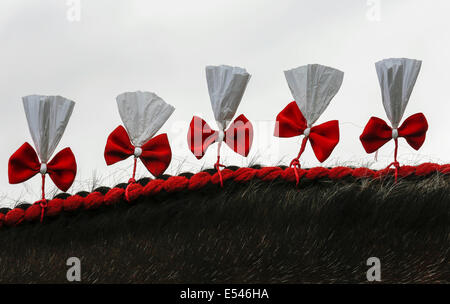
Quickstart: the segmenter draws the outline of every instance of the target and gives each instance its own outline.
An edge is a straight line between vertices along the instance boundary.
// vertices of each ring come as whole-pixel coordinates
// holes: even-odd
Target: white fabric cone
[[[223,130],[226,128],[233,118],[241,101],[251,75],[243,68],[223,65],[219,66],[206,66],[206,76],[211,103],[214,115],[218,125]]]
[[[118,95],[116,99],[120,115],[131,141],[134,146],[140,147],[155,135],[157,131],[161,128],[171,115],[175,109],[174,107],[167,103],[161,98],[154,93],[137,91],[138,92],[126,92]]]
[[[420,70],[422,62],[419,60],[403,58],[388,58],[375,63],[377,73],[380,85],[383,105],[385,109],[387,116],[390,121],[393,128],[397,128],[402,118]]]
[[[342,83],[344,74],[342,71],[329,67],[317,64],[309,64],[300,67],[285,71],[285,75],[288,85],[295,100],[307,122],[309,127],[311,127],[325,110],[329,104],[331,100],[339,90]]]
[[[75,102],[60,96],[51,96],[31,95],[22,98],[25,112],[29,128],[36,150],[42,163],[47,163],[48,162],[55,150],[64,132],[73,110]]]

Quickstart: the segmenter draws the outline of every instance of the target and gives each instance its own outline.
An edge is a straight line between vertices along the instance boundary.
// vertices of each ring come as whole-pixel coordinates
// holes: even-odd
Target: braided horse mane
[[[215,168],[196,173],[184,173],[177,176],[164,175],[156,179],[143,178],[127,188],[127,184],[120,184],[112,188],[100,187],[91,192],[63,193],[48,201],[45,207],[39,204],[22,204],[13,209],[0,208],[0,234],[3,245],[0,254],[0,282],[65,282],[66,259],[71,256],[79,257],[83,265],[83,282],[125,283],[130,282],[155,283],[245,283],[366,282],[366,260],[370,257],[378,257],[382,264],[383,282],[449,282],[448,268],[450,224],[450,165],[426,163],[418,166],[402,166],[398,172],[399,180],[394,182],[393,169],[376,170],[344,167],[299,169],[300,183],[295,187],[296,177],[292,168],[255,166],[250,168],[228,167],[222,170],[223,188]],[[44,207],[44,221],[39,222]]]

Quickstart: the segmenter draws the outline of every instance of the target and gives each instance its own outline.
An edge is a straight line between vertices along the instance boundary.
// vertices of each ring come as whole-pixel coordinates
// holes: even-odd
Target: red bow
[[[309,134],[305,134],[304,140],[309,139],[314,152],[317,158],[320,162],[324,162],[328,158],[339,141],[339,127],[337,119],[310,128]],[[290,137],[302,135],[308,127],[307,122],[297,105],[295,101],[293,101],[284,108],[276,117],[275,136],[282,137]]]
[[[237,153],[246,156],[248,155],[252,144],[253,134],[253,128],[251,122],[243,115],[239,115],[233,122],[228,129],[224,133],[223,141],[232,149]],[[212,130],[208,124],[200,117],[194,116],[190,124],[188,134],[188,144],[191,151],[198,159],[201,159],[204,155],[208,147],[219,140],[219,131]]]
[[[306,146],[306,142],[309,140],[315,155],[320,162],[324,162],[328,158],[339,141],[339,126],[337,120],[332,120],[316,126],[308,128],[306,119],[304,117],[295,101],[294,101],[289,104],[277,115],[274,135],[280,137],[292,137],[301,135],[305,135],[302,141],[300,151],[297,157],[292,160],[290,167],[294,167],[294,172],[296,176],[297,185],[299,181],[298,171],[295,169],[300,168],[299,159],[303,152]]]
[[[395,131],[382,119],[375,117],[371,117],[360,137],[363,146],[367,153],[373,153],[394,137],[395,144],[394,157],[394,162],[389,165],[388,168],[393,165],[395,166],[395,180],[397,180],[397,174],[400,166],[397,160],[398,141],[398,137],[402,137],[405,138],[409,145],[417,151],[423,144],[425,140],[427,129],[428,131],[428,123],[423,113],[417,113],[407,118],[399,128]]]
[[[221,135],[219,131],[212,130],[208,124],[201,117],[194,116],[190,124],[187,138],[189,147],[191,151],[197,159],[201,159],[204,155],[208,147],[215,142],[219,142],[217,161],[215,165],[214,165],[218,172],[221,184],[223,186],[222,176],[220,171],[220,167],[224,167],[224,165],[220,164],[220,149],[221,141],[219,137]],[[242,114],[236,118],[225,132],[224,131],[222,140],[233,150],[237,153],[246,156],[248,155],[252,144],[253,136],[253,128],[251,122]]]
[[[375,117],[371,117],[360,137],[363,146],[367,153],[373,153],[393,138],[393,129],[382,119]],[[423,144],[425,140],[427,129],[428,131],[428,123],[423,113],[417,113],[407,118],[398,129],[398,137],[402,137],[405,138],[409,145],[417,151]]]
[[[111,165],[117,162],[125,159],[134,154],[135,156],[135,160],[132,180],[129,181],[133,183],[136,169],[136,162],[137,158],[140,158],[144,165],[152,175],[157,176],[161,175],[166,170],[170,163],[172,155],[170,145],[168,141],[167,134],[161,134],[149,140],[141,148],[140,146],[141,151],[140,155],[135,155],[135,148],[132,144],[128,135],[124,127],[119,125],[108,137],[104,153],[104,155],[107,165]]]
[[[9,159],[8,168],[9,183],[14,184],[24,182],[40,172],[41,166],[38,156],[32,146],[28,143],[24,143]],[[76,175],[77,167],[74,155],[70,148],[65,148],[55,155],[53,159],[46,165],[47,169],[43,176],[43,180],[46,172],[50,177],[58,188],[64,192],[68,190],[74,181]]]

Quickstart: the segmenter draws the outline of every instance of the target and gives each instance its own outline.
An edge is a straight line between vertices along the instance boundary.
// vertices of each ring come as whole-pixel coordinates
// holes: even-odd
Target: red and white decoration
[[[309,64],[284,72],[287,82],[295,101],[291,102],[277,115],[274,135],[281,138],[303,136],[299,153],[291,162],[297,185],[300,178],[300,158],[309,141],[315,155],[320,162],[324,162],[331,154],[339,141],[339,124],[337,119],[319,124],[316,123],[342,85],[344,73],[334,68],[316,64]],[[76,176],[77,166],[74,156],[70,148],[65,148],[51,158],[64,132],[73,110],[75,102],[60,96],[48,96],[33,95],[23,97],[24,109],[35,148],[26,142],[9,158],[8,169],[8,177],[11,184],[21,183],[40,173],[42,177],[42,198],[39,202],[42,211],[41,220],[46,208],[45,189],[45,177],[47,173],[58,188],[65,192],[71,187]],[[135,179],[137,159],[140,159],[149,172],[155,177],[163,174],[171,162],[172,153],[167,134],[155,135],[176,109],[154,93],[137,91],[120,94],[116,99],[119,112],[124,126],[118,126],[108,137],[104,152],[106,164],[111,165],[133,156],[134,160],[133,170],[125,196],[137,186]],[[223,187],[223,177],[221,172],[220,153],[223,142],[237,153],[245,157],[249,154],[253,139],[253,127],[250,121],[242,114],[233,120],[251,76],[244,68],[221,65],[223,66],[206,66],[206,76],[211,104],[217,125],[217,130],[212,129],[201,117],[193,116],[187,135],[188,146],[197,159],[202,159],[210,145],[217,143],[217,161],[214,165]],[[403,116],[421,67],[421,61],[403,58],[392,58],[379,61],[375,64],[381,89],[383,105],[390,125],[380,118],[371,117],[359,139],[367,153],[374,153],[393,138],[395,146],[394,160],[387,168],[394,166],[396,181],[400,166],[397,158],[399,137],[403,137],[410,146],[417,150],[423,145],[428,127],[427,121],[423,113],[417,113],[410,116],[401,123]]]
[[[391,139],[394,139],[395,148],[394,153],[394,161],[388,167],[394,166],[396,180],[400,166],[397,160],[398,146],[398,138],[403,137],[411,147],[417,150],[423,145],[428,127],[427,121],[423,113],[417,113],[410,116],[399,126],[407,105],[421,67],[421,61],[413,59],[399,58],[383,59],[375,64],[381,89],[383,105],[387,116],[391,124],[390,126],[383,120],[377,117],[371,117],[360,137],[361,142],[367,153],[371,153],[375,152]]]
[[[138,157],[150,173],[154,176],[158,176],[164,173],[171,161],[172,154],[167,134],[155,135],[172,114],[175,108],[167,103],[161,98],[154,93],[137,91],[138,92],[128,92],[118,95],[116,99],[120,116],[125,127],[119,125],[109,136],[105,148],[104,155],[107,165],[111,165],[115,163],[126,159],[131,156],[134,156],[134,164],[132,176],[129,182],[131,184],[135,182],[135,176]]]
[[[204,155],[208,147],[213,143],[218,142],[217,153],[217,161],[214,166],[219,174],[221,185],[223,184],[220,167],[224,167],[220,162],[220,150],[223,141],[234,151],[243,156],[247,156],[251,148],[253,137],[253,127],[251,123],[245,116],[241,114],[230,124],[234,116],[241,101],[251,75],[244,68],[221,65],[223,66],[206,66],[206,76],[211,103],[216,122],[218,127],[217,131],[212,129],[201,117],[194,116],[190,124],[187,139],[190,150],[194,154],[197,159],[201,159]]]
[[[30,95],[23,98],[23,104],[29,128],[36,150],[30,144],[26,142],[10,157],[8,165],[8,171],[9,183],[14,184],[21,183],[40,173],[42,177],[42,197],[40,203],[42,207],[42,213],[46,207],[45,191],[45,175],[48,174],[57,187],[64,192],[70,188],[75,178],[77,170],[77,166],[74,155],[70,148],[65,148],[59,152],[50,160],[64,132],[73,110],[75,102],[60,96],[50,96]]]
[[[286,71],[285,76],[290,89],[295,100],[289,104],[277,115],[276,120],[274,136],[286,138],[304,135],[301,145],[300,150],[296,158],[291,161],[290,166],[294,168],[297,184],[299,183],[298,169],[300,169],[299,159],[305,149],[308,140],[311,145],[314,153],[319,161],[323,162],[328,158],[339,141],[339,125],[337,120],[329,121],[318,125],[314,125],[339,90],[343,80],[344,73],[336,69],[318,64],[310,64]]]

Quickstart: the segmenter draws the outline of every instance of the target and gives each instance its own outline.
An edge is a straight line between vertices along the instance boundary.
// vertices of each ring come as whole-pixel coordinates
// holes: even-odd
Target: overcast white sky
[[[94,173],[100,184],[110,186],[127,180],[131,172],[132,159],[110,167],[106,166],[103,156],[107,135],[121,123],[114,98],[122,92],[140,90],[153,91],[175,107],[175,112],[160,132],[168,132],[174,156],[168,174],[186,170],[197,171],[203,166],[213,166],[216,146],[212,146],[203,160],[199,161],[188,150],[186,140],[187,126],[193,115],[199,115],[215,127],[206,84],[204,66],[225,64],[245,67],[252,76],[237,114],[243,113],[254,123],[255,139],[249,158],[266,165],[287,164],[298,153],[300,138],[280,139],[272,136],[274,118],[292,99],[283,74],[284,70],[311,63],[319,63],[337,68],[345,72],[342,87],[318,122],[339,119],[342,139],[325,165],[354,165],[369,164],[375,168],[385,167],[392,159],[393,141],[380,150],[379,162],[373,163],[373,155],[366,154],[358,138],[370,116],[375,115],[385,119],[374,63],[382,58],[403,57],[424,60],[404,118],[419,111],[427,116],[430,127],[423,148],[417,152],[400,139],[399,159],[401,163],[415,164],[427,161],[446,163],[450,162],[450,142],[448,138],[450,108],[447,91],[450,83],[450,36],[449,1],[401,0],[309,0],[246,0],[206,1],[81,0],[80,21],[68,18],[78,1],[49,0],[45,1],[1,0],[0,5],[0,119],[2,142],[0,152],[0,206],[12,206],[19,201],[33,202],[39,198],[40,178],[36,177],[22,185],[8,185],[7,158],[26,141],[32,143],[20,97],[31,94],[61,95],[77,102],[72,117],[56,152],[69,145],[74,152],[78,163],[78,175],[71,191],[89,190]],[[237,155],[223,146],[224,164],[247,165],[248,160]],[[319,165],[309,145],[302,159],[305,167]],[[48,178],[47,186],[49,197],[54,186]],[[147,175],[141,164],[138,176]]]

